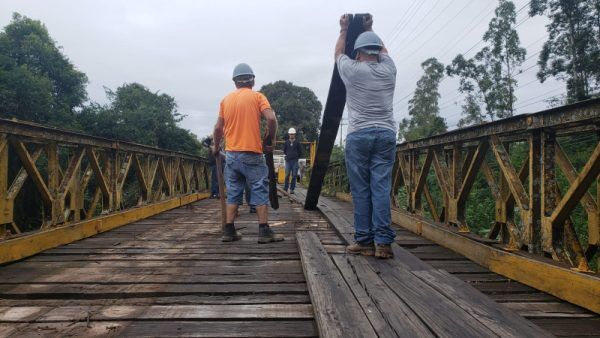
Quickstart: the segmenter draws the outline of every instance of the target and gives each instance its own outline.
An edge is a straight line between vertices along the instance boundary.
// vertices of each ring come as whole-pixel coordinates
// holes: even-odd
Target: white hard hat
[[[288,132],[288,134],[296,134],[296,130],[294,128],[290,128]]]

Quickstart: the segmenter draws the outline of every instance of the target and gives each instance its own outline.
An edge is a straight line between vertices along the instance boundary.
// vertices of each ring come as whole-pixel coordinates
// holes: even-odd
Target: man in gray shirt
[[[344,14],[340,20],[341,32],[336,44],[335,57],[339,73],[345,85],[349,122],[348,135],[346,139],[345,157],[354,208],[355,243],[347,247],[347,252],[353,254],[374,255],[381,258],[393,258],[393,253],[390,246],[396,236],[391,226],[391,174],[395,160],[396,126],[393,115],[393,98],[396,80],[396,68],[382,41],[372,30],[372,16],[366,16],[363,23],[365,30],[357,39],[354,47],[355,61],[344,54],[346,36],[350,18]]]

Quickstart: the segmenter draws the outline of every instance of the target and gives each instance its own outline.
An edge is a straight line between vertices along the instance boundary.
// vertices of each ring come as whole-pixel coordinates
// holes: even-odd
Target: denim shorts
[[[234,205],[238,205],[242,204],[244,188],[247,182],[251,190],[250,199],[249,204],[255,206],[267,205],[269,201],[269,190],[268,171],[263,154],[247,152],[226,152],[226,163],[224,172],[227,189],[227,204]]]

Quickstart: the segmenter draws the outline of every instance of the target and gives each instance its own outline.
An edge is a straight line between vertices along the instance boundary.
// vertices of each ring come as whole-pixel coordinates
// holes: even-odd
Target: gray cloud
[[[44,22],[54,38],[77,67],[89,76],[88,90],[91,101],[106,102],[103,87],[115,88],[126,82],[139,82],[154,90],[175,96],[180,112],[189,116],[180,124],[200,136],[210,134],[221,98],[232,89],[231,70],[239,62],[246,62],[252,65],[257,75],[257,87],[276,80],[285,80],[313,89],[324,105],[333,67],[333,47],[339,31],[338,20],[342,13],[372,12],[375,19],[374,28],[389,46],[398,69],[396,101],[411,93],[420,75],[420,62],[433,55],[447,64],[456,54],[465,52],[482,38],[496,0],[426,0],[414,14],[410,10],[414,0],[376,1],[339,0],[335,1],[280,1],[270,0],[248,1],[183,1],[131,0],[125,1],[5,0],[0,3],[0,25],[4,26],[10,22],[12,11]],[[564,86],[554,80],[544,84],[534,83],[536,70],[532,69],[518,77],[521,84],[532,83],[517,91],[519,114],[545,108],[545,102],[536,102],[547,96],[559,94]],[[460,117],[460,97],[456,91],[456,79],[446,79],[441,86],[442,116],[446,117],[449,125],[455,125]],[[531,18],[518,27],[523,46],[531,45],[528,51],[530,55],[540,50],[545,34],[545,18]],[[397,119],[406,116],[408,98],[399,101],[395,108]],[[537,56],[524,63],[523,70],[536,63]],[[528,1],[516,0],[517,9]],[[518,18],[527,18],[525,8]]]

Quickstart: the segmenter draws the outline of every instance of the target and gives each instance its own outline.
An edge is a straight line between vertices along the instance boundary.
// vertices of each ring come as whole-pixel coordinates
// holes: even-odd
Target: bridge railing
[[[345,161],[341,160],[342,161],[335,161],[330,163],[325,174],[323,186],[322,190],[322,194],[329,196],[335,196],[336,193],[349,193],[349,183],[346,171],[346,166]]]
[[[600,220],[598,175],[600,171],[600,100],[596,99],[568,106],[564,106],[533,114],[525,114],[502,120],[456,130],[440,135],[398,145],[393,175],[392,203],[396,211],[417,216],[450,226],[474,238],[481,237],[483,242],[498,241],[506,251],[520,251],[546,257],[568,264],[581,271],[590,271],[598,268],[598,248],[600,244]],[[326,193],[332,195],[338,192],[349,192],[344,162],[335,162],[330,165],[323,188]]]
[[[31,123],[0,119],[0,235],[4,241],[38,232],[120,213],[126,218],[124,211],[142,207],[150,208],[165,201],[192,195],[207,188],[209,173],[206,159],[192,155],[126,142],[121,142],[43,126]]]
[[[532,114],[522,115],[477,126],[461,129],[433,137],[400,144],[397,149],[396,170],[394,174],[394,196],[404,195],[402,201],[394,197],[395,206],[413,214],[418,214],[434,221],[453,226],[460,232],[470,233],[475,227],[477,234],[486,234],[489,239],[498,239],[509,252],[523,250],[570,264],[581,271],[590,271],[590,263],[597,254],[600,241],[600,216],[598,207],[600,162],[600,145],[598,138],[600,127],[600,100],[592,100]],[[489,211],[489,223],[484,223],[469,214],[477,211],[482,212]]]

